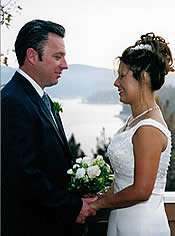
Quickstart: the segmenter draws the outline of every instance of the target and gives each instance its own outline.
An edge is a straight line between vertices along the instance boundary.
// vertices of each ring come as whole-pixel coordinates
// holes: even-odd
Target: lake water
[[[123,124],[123,122],[120,118],[116,117],[120,112],[122,110],[122,106],[117,104],[115,105],[98,105],[82,103],[80,99],[74,99],[72,100],[58,100],[62,104],[63,112],[64,113],[60,113],[64,127],[68,139],[73,133],[77,142],[81,144],[81,148],[85,153],[87,155],[92,155],[92,148],[95,152],[96,148],[96,138],[99,137],[103,127],[105,128],[106,138],[112,138],[113,136]]]

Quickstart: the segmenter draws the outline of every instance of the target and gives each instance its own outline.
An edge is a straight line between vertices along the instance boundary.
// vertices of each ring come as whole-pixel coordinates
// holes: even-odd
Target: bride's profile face
[[[120,62],[118,70],[118,76],[114,83],[114,86],[118,88],[119,95],[120,97],[120,101],[126,104],[132,104],[137,103],[137,101],[139,97],[140,86],[138,81],[134,78],[133,73],[127,66],[127,65],[122,62]]]

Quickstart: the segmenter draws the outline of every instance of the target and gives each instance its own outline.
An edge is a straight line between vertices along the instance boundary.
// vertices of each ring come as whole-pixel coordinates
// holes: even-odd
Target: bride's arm
[[[123,208],[131,206],[136,204],[140,202],[148,200],[152,192],[154,185],[156,177],[160,159],[161,152],[165,150],[167,142],[167,139],[162,132],[153,127],[147,126],[141,126],[137,131],[133,137],[133,144],[135,163],[134,177],[134,181],[133,185],[127,187],[114,195],[114,191],[110,191],[100,199],[99,199],[90,205],[97,210],[104,208]]]

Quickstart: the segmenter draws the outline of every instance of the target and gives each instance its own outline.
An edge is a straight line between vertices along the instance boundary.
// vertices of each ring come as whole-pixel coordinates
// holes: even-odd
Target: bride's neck
[[[131,106],[132,114],[133,117],[135,117],[142,113],[143,112],[150,108],[155,108],[157,105],[155,101],[154,102],[147,104],[136,104]]]

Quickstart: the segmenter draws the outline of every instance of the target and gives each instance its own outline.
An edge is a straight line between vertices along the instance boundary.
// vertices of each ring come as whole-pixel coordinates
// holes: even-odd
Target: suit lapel
[[[28,95],[34,103],[38,104],[38,106],[40,109],[42,113],[48,121],[52,126],[56,133],[58,138],[59,138],[60,142],[66,151],[68,151],[66,147],[69,145],[65,145],[64,137],[65,135],[61,135],[61,131],[60,133],[53,119],[51,114],[47,108],[39,95],[27,79],[25,79],[22,75],[17,72],[16,73],[14,77],[18,80],[18,82],[22,83],[24,88]],[[57,120],[57,124],[60,126],[59,122]],[[62,130],[63,130],[62,126],[61,129]],[[64,130],[63,133],[64,134]],[[67,144],[67,140],[66,143]],[[66,140],[66,137],[65,138]],[[70,149],[69,150],[70,152]]]
[[[71,153],[71,150],[69,144],[68,144],[66,136],[64,130],[61,119],[59,113],[56,114],[54,108],[53,109],[53,104],[52,100],[50,100],[51,102],[52,112],[56,121],[58,127],[61,133],[64,140],[64,142]]]
[[[44,115],[47,119],[52,125],[58,136],[63,145],[64,145],[64,142],[62,137],[61,134],[56,126],[56,125],[53,119],[51,114],[41,99],[40,106],[41,110]]]

